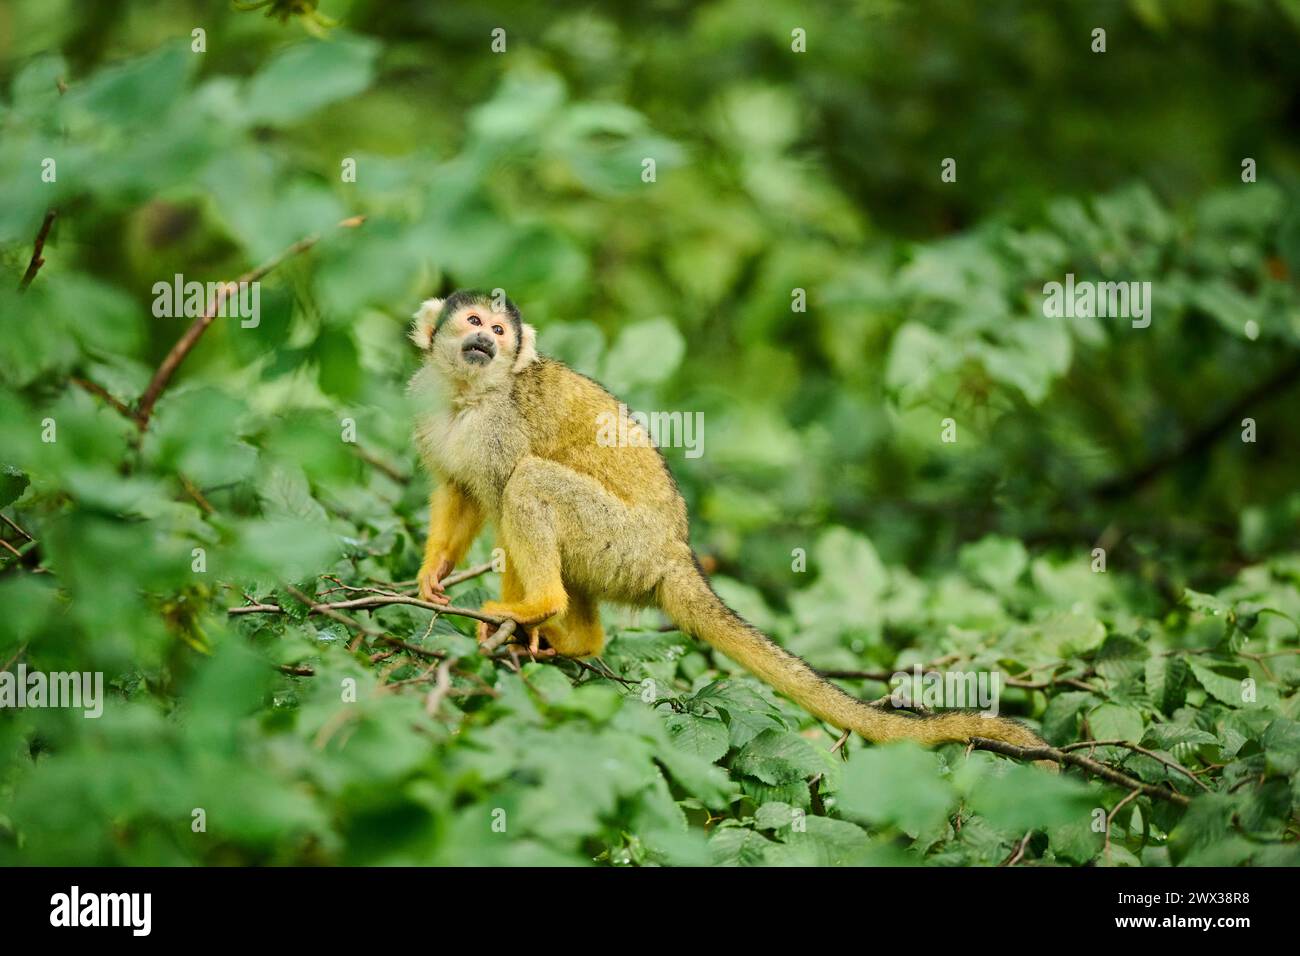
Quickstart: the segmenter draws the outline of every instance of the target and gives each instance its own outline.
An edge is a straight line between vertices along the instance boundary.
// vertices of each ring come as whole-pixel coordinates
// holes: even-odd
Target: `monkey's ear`
[[[520,341],[515,361],[512,367],[512,371],[517,373],[539,358],[536,349],[536,329],[532,326],[523,322],[521,326]]]
[[[433,336],[438,318],[442,310],[444,300],[440,298],[431,298],[424,301],[413,317],[413,321],[409,333],[410,340],[423,351],[427,351],[431,346]]]

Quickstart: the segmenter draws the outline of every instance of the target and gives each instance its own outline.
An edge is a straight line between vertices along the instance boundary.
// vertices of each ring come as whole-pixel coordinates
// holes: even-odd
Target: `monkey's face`
[[[433,344],[444,360],[468,373],[485,372],[495,363],[502,363],[516,351],[514,325],[509,316],[498,313],[485,304],[471,304],[460,308],[446,318],[436,331]]]
[[[480,308],[471,307],[463,310],[454,318],[460,359],[472,367],[484,367],[496,359],[499,351],[513,351],[513,326],[507,318]]]
[[[535,333],[531,326],[516,323],[510,312],[496,309],[489,300],[457,301],[459,294],[443,304],[442,300],[429,300],[421,306],[411,333],[412,340],[428,353],[430,361],[454,378],[465,380],[504,377],[519,371],[536,357],[534,345]]]

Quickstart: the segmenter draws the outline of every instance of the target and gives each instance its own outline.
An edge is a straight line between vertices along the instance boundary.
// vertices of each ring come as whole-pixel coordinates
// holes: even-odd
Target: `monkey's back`
[[[660,452],[647,440],[643,443],[599,440],[603,432],[627,412],[605,388],[554,359],[543,357],[527,366],[515,379],[512,398],[525,423],[532,454],[595,478],[610,492],[630,506],[655,512],[677,540],[688,540],[688,520],[684,501]],[[616,436],[646,433],[635,422],[627,421],[625,432],[616,427]]]

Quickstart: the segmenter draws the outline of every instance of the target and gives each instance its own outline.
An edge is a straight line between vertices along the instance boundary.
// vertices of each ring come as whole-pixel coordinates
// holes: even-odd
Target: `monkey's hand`
[[[427,602],[447,605],[449,601],[441,582],[450,572],[454,565],[448,557],[440,556],[431,560],[427,558],[419,570],[417,578],[420,597]]]

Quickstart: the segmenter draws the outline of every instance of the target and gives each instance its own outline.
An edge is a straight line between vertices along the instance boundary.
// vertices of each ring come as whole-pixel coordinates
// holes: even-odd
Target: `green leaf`
[[[1187,690],[1191,677],[1191,672],[1185,657],[1172,655],[1152,655],[1145,663],[1145,683],[1156,707],[1167,714],[1171,714],[1185,703]]]
[[[766,851],[766,860],[770,865],[785,866],[844,866],[859,863],[871,847],[871,842],[865,830],[849,822],[815,815],[801,816],[798,825],[780,833],[782,844],[780,848]]]
[[[195,68],[198,59],[182,43],[172,42],[160,47],[156,51],[99,72],[85,85],[69,92],[73,105],[88,112],[97,119],[119,124],[133,124],[149,121],[157,123],[178,100],[184,92],[190,71]]]
[[[6,507],[19,499],[30,483],[28,476],[20,470],[8,464],[4,464],[0,469],[0,508]]]
[[[1148,726],[1140,742],[1145,746],[1162,750],[1171,750],[1181,745],[1208,745],[1217,746],[1218,740],[1214,735],[1195,727],[1168,723],[1154,724]]]
[[[1144,673],[1146,663],[1150,658],[1150,652],[1145,645],[1138,641],[1120,635],[1110,634],[1094,655],[1094,668],[1109,681],[1118,683]]]
[[[1080,715],[1093,704],[1097,702],[1097,696],[1087,692],[1076,691],[1057,695],[1050,700],[1042,719],[1042,731],[1045,738],[1052,743],[1061,744],[1076,740]]]
[[[962,569],[974,579],[999,592],[1008,590],[1020,577],[1028,566],[1028,554],[1022,543],[1015,539],[990,535],[961,549],[959,559]]]
[[[616,393],[629,390],[637,386],[663,382],[676,370],[685,352],[685,340],[671,320],[664,318],[655,318],[635,323],[624,328],[606,354],[603,366],[603,382]]]
[[[827,760],[800,735],[782,731],[768,730],[760,734],[743,747],[731,763],[733,771],[749,774],[768,784],[787,784],[813,775],[827,768]]]
[[[1105,703],[1089,712],[1087,719],[1093,738],[1099,740],[1121,740],[1136,742],[1143,736],[1144,722],[1141,712],[1135,708],[1119,704]]]
[[[350,333],[343,329],[331,327],[323,331],[315,344],[314,351],[319,364],[318,380],[322,391],[344,400],[352,399],[360,392],[364,379],[356,346]]]
[[[1088,788],[1071,778],[1046,772],[1034,766],[1002,762],[1006,769],[1002,772],[986,771],[972,789],[969,802],[972,810],[982,815],[993,825],[1021,834],[1031,829],[1064,825],[1086,817],[1092,807],[1094,799]]]
[[[876,747],[854,753],[844,769],[836,799],[837,808],[847,816],[876,824],[893,825],[913,836],[943,821],[956,805],[957,796],[948,782],[940,776],[938,755],[907,742]]]
[[[374,40],[336,31],[326,40],[303,40],[287,48],[272,59],[249,80],[245,94],[243,115],[248,122],[282,125],[304,120],[317,109],[359,93],[370,85],[380,44]]]
[[[1224,663],[1210,664],[1193,657],[1188,663],[1193,674],[1201,685],[1212,697],[1228,705],[1239,707],[1244,705],[1243,686],[1242,681],[1249,676],[1249,672],[1244,666]]]
[[[721,719],[701,717],[687,713],[678,713],[670,716],[666,723],[668,732],[674,744],[680,748],[711,762],[715,762],[725,755],[729,748],[729,730]]]
[[[714,865],[723,866],[753,866],[765,864],[767,852],[779,846],[753,830],[734,826],[717,828],[709,839],[709,850]]]

